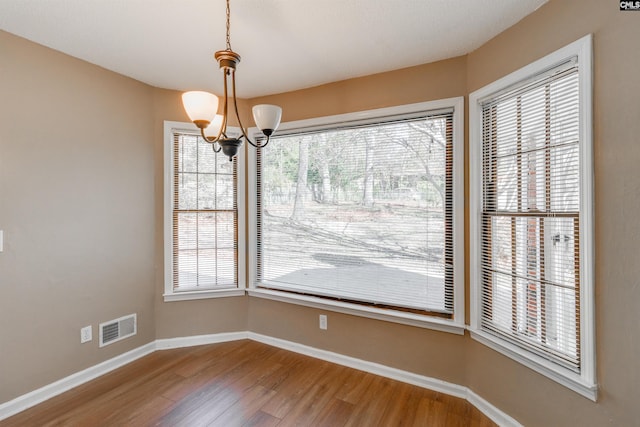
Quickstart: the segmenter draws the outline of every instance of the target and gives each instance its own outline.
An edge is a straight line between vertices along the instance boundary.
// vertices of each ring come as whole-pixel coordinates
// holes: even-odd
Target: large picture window
[[[282,292],[407,313],[453,319],[457,303],[456,287],[463,279],[456,270],[455,247],[455,233],[461,233],[456,222],[456,185],[460,185],[461,177],[455,164],[454,121],[454,107],[433,110],[425,109],[398,114],[390,110],[365,120],[340,117],[339,123],[331,120],[321,125],[298,123],[272,137],[268,146],[256,152],[256,211],[257,243],[254,286],[258,289]]]
[[[166,123],[165,128],[165,265],[165,298],[172,299],[198,298],[238,290],[238,167],[236,158],[231,162],[221,153],[217,153],[190,125]]]
[[[473,216],[473,256],[477,266],[472,285],[475,291],[473,328],[500,343],[517,348],[583,384],[592,382],[590,344],[585,340],[590,328],[586,315],[592,300],[592,260],[589,256],[592,236],[589,214],[591,195],[591,143],[586,111],[591,106],[583,100],[590,97],[590,79],[583,69],[590,68],[589,56],[584,55],[586,40],[566,52],[539,63],[521,79],[471,94],[480,133],[472,141],[472,162],[477,166],[471,179],[480,184],[473,187],[476,202]]]

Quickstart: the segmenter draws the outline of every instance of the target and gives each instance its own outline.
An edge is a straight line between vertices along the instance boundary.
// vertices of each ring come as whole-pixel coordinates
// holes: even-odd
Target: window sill
[[[245,290],[234,288],[232,289],[213,290],[191,291],[168,293],[163,294],[164,302],[185,301],[190,300],[207,299],[224,297],[245,296]]]
[[[461,335],[465,333],[465,325],[451,320],[442,319],[397,311],[379,309],[365,306],[337,301],[327,300],[322,298],[310,296],[292,294],[285,292],[261,289],[249,289],[247,291],[250,296],[322,309],[385,321],[397,323]]]
[[[482,331],[470,329],[471,337],[477,341],[502,354],[541,374],[595,402],[597,401],[598,388],[597,384],[590,383],[574,372],[562,368],[542,358],[504,341],[492,335]]]

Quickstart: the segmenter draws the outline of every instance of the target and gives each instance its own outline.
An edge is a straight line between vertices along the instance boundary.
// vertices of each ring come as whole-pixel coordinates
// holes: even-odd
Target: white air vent
[[[135,335],[137,331],[137,319],[136,314],[131,314],[114,320],[102,323],[99,326],[99,346],[101,347],[126,338]]]

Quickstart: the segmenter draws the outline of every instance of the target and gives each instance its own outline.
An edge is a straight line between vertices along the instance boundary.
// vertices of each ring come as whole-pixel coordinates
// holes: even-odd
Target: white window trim
[[[595,355],[594,228],[593,214],[594,210],[593,190],[592,97],[592,36],[588,35],[470,94],[469,99],[469,144],[470,158],[469,162],[470,224],[470,306],[471,322],[470,329],[472,338],[575,391],[593,401],[597,401],[597,385],[595,375]],[[581,338],[581,373],[577,374],[481,330],[480,268],[481,240],[480,217],[482,205],[482,112],[480,102],[489,96],[577,55],[579,65],[580,115],[580,146],[579,150],[581,182],[580,215],[580,264],[581,285],[580,294],[581,314],[580,318]]]
[[[246,285],[246,237],[245,233],[246,227],[246,216],[244,210],[246,203],[245,184],[244,180],[246,160],[242,149],[238,154],[237,172],[238,240],[237,244],[238,268],[237,274],[238,282],[238,287],[229,289],[175,292],[173,288],[173,229],[172,225],[173,189],[173,130],[199,133],[199,129],[191,123],[164,121],[164,166],[163,170],[164,220],[164,292],[163,296],[165,302],[236,296],[245,295]]]
[[[257,208],[255,202],[257,176],[255,167],[248,167],[248,192],[250,196],[249,211],[249,243],[248,248],[249,280],[248,292],[250,296],[270,299],[392,322],[459,334],[463,334],[465,330],[464,271],[464,97],[446,99],[323,117],[282,123],[279,128],[279,132],[305,128],[318,128],[352,121],[373,122],[387,116],[453,108],[453,210],[454,282],[454,311],[452,319],[442,319],[434,316],[420,315],[353,304],[316,297],[299,295],[281,291],[261,289],[256,287],[257,252]],[[247,161],[249,165],[256,165],[256,150],[249,150]],[[249,133],[252,138],[260,135],[258,129],[252,128]]]

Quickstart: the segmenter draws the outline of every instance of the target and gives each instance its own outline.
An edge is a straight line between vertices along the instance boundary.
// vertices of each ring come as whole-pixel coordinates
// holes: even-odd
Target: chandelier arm
[[[248,139],[247,140],[253,147],[258,148],[262,148],[266,147],[270,140],[270,136],[268,136],[266,137],[266,141],[264,144],[260,144],[254,143]]]
[[[228,70],[224,69],[223,71],[224,77],[224,82],[223,89],[224,87],[223,108],[223,117],[222,122],[219,133],[226,136],[226,131],[228,115],[228,91],[227,86],[228,86],[227,82]]]
[[[232,83],[233,103],[236,117],[242,134],[248,143],[255,147],[257,147],[255,143],[251,141],[247,134],[245,128],[242,123],[238,110],[237,102],[236,97],[235,72],[233,70],[231,76]]]

